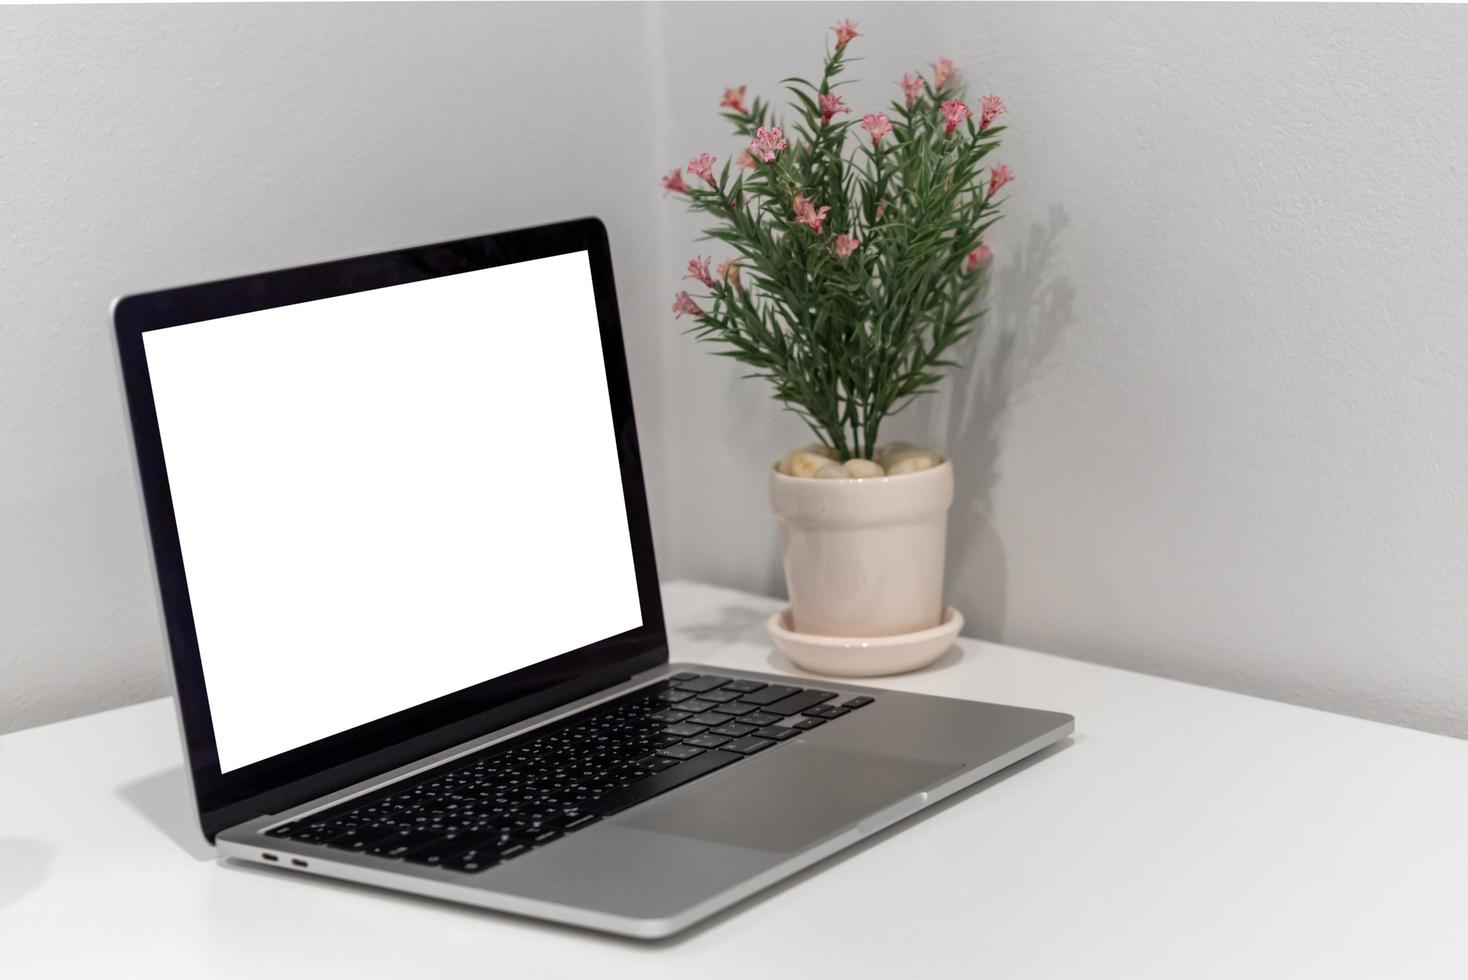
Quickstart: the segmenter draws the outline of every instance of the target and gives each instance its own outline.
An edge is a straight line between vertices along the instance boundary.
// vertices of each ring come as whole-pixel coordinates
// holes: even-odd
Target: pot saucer
[[[961,612],[948,605],[938,626],[910,633],[877,637],[837,637],[800,633],[791,629],[789,607],[773,615],[767,623],[768,630],[777,648],[799,667],[809,672],[826,675],[851,677],[889,675],[912,671],[931,664],[949,648],[961,630],[964,621]]]

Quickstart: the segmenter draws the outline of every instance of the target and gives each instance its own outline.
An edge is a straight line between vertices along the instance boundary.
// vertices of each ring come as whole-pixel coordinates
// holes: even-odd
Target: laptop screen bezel
[[[204,835],[209,839],[228,826],[304,802],[588,694],[669,660],[641,462],[606,230],[598,219],[583,219],[357,257],[126,297],[113,305],[116,339],[189,768]],[[221,771],[143,339],[145,332],[580,251],[588,252],[643,626],[234,770]],[[519,420],[503,420],[515,433],[486,433],[486,443],[512,435],[534,436]]]

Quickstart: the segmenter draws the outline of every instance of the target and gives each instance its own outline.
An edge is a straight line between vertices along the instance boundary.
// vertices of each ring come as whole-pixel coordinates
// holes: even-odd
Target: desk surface
[[[676,976],[685,978],[966,976],[1031,977],[1468,976],[1468,834],[1468,742],[1373,723],[966,639],[931,669],[877,685],[1054,709],[1077,716],[1075,740],[997,776],[679,939],[646,945],[354,886],[216,864],[191,825],[171,704],[164,699],[0,737],[0,972],[7,976],[290,977]],[[688,582],[664,588],[675,659],[794,673],[763,636],[772,601]]]

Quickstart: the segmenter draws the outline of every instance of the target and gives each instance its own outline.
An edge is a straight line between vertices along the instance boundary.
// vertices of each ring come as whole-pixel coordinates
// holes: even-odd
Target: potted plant
[[[999,143],[1002,100],[987,95],[971,110],[952,62],[940,58],[927,74],[903,75],[899,97],[884,111],[857,114],[838,91],[856,24],[839,23],[818,82],[786,78],[790,115],[780,118],[760,97],[746,102],[745,86],[726,90],[721,105],[736,134],[748,141],[733,160],[702,153],[663,178],[663,186],[710,219],[706,235],[729,251],[719,259],[695,256],[683,276],[702,288],[677,292],[672,312],[693,318],[691,332],[772,385],[774,398],[806,422],[819,441],[776,462],[770,474],[771,501],[780,524],[791,607],[786,627],[802,635],[861,638],[907,636],[944,625],[942,584],[947,509],[953,495],[953,468],[940,453],[902,444],[879,445],[882,423],[940,382],[957,346],[974,328],[992,256],[983,236],[999,217],[998,192],[1013,178],[1009,168],[985,162]]]

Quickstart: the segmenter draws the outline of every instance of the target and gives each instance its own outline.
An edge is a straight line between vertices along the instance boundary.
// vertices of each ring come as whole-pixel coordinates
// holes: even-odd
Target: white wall
[[[960,473],[948,564],[952,600],[966,612],[973,635],[1397,723],[1468,737],[1468,171],[1468,12],[1462,8],[1385,6],[948,4],[922,9],[859,8],[857,108],[888,98],[900,71],[946,53],[965,67],[976,93],[999,92],[1011,108],[1002,159],[1017,170],[1006,218],[992,237],[998,257],[987,346],[943,396],[899,419],[891,431],[948,446]],[[762,465],[806,437],[736,370],[687,341],[673,350],[669,454],[675,572],[774,593],[783,587]],[[721,83],[742,81],[767,94],[784,74],[814,71],[835,7],[785,7],[758,17],[727,8],[676,17],[670,35],[674,149],[729,153],[708,99]],[[669,218],[675,259],[695,249],[687,220]]]
[[[657,446],[663,301],[646,234],[659,206],[657,127],[649,109],[656,94],[653,10],[623,5],[208,5],[0,8],[0,512],[0,732],[164,693],[162,649],[112,352],[107,306],[120,294],[593,213],[603,216],[612,237],[642,429],[649,446],[655,512],[661,513]],[[511,450],[536,440],[532,422],[509,418],[489,447]]]
[[[947,53],[1012,107],[1004,158],[1020,174],[1000,228],[991,335],[972,370],[891,430],[947,445],[961,470],[949,562],[952,592],[976,635],[1459,735],[1468,735],[1468,443],[1466,247],[1468,15],[1450,6],[860,5],[854,106],[885,102],[899,73]],[[805,435],[730,363],[706,355],[665,312],[700,224],[657,196],[655,176],[703,148],[723,156],[737,148],[715,113],[722,85],[743,82],[769,95],[787,73],[814,71],[839,6],[328,5],[0,9],[0,731],[161,693],[162,661],[105,314],[113,295],[595,211],[612,231],[663,570],[771,592],[783,589],[762,466]]]

